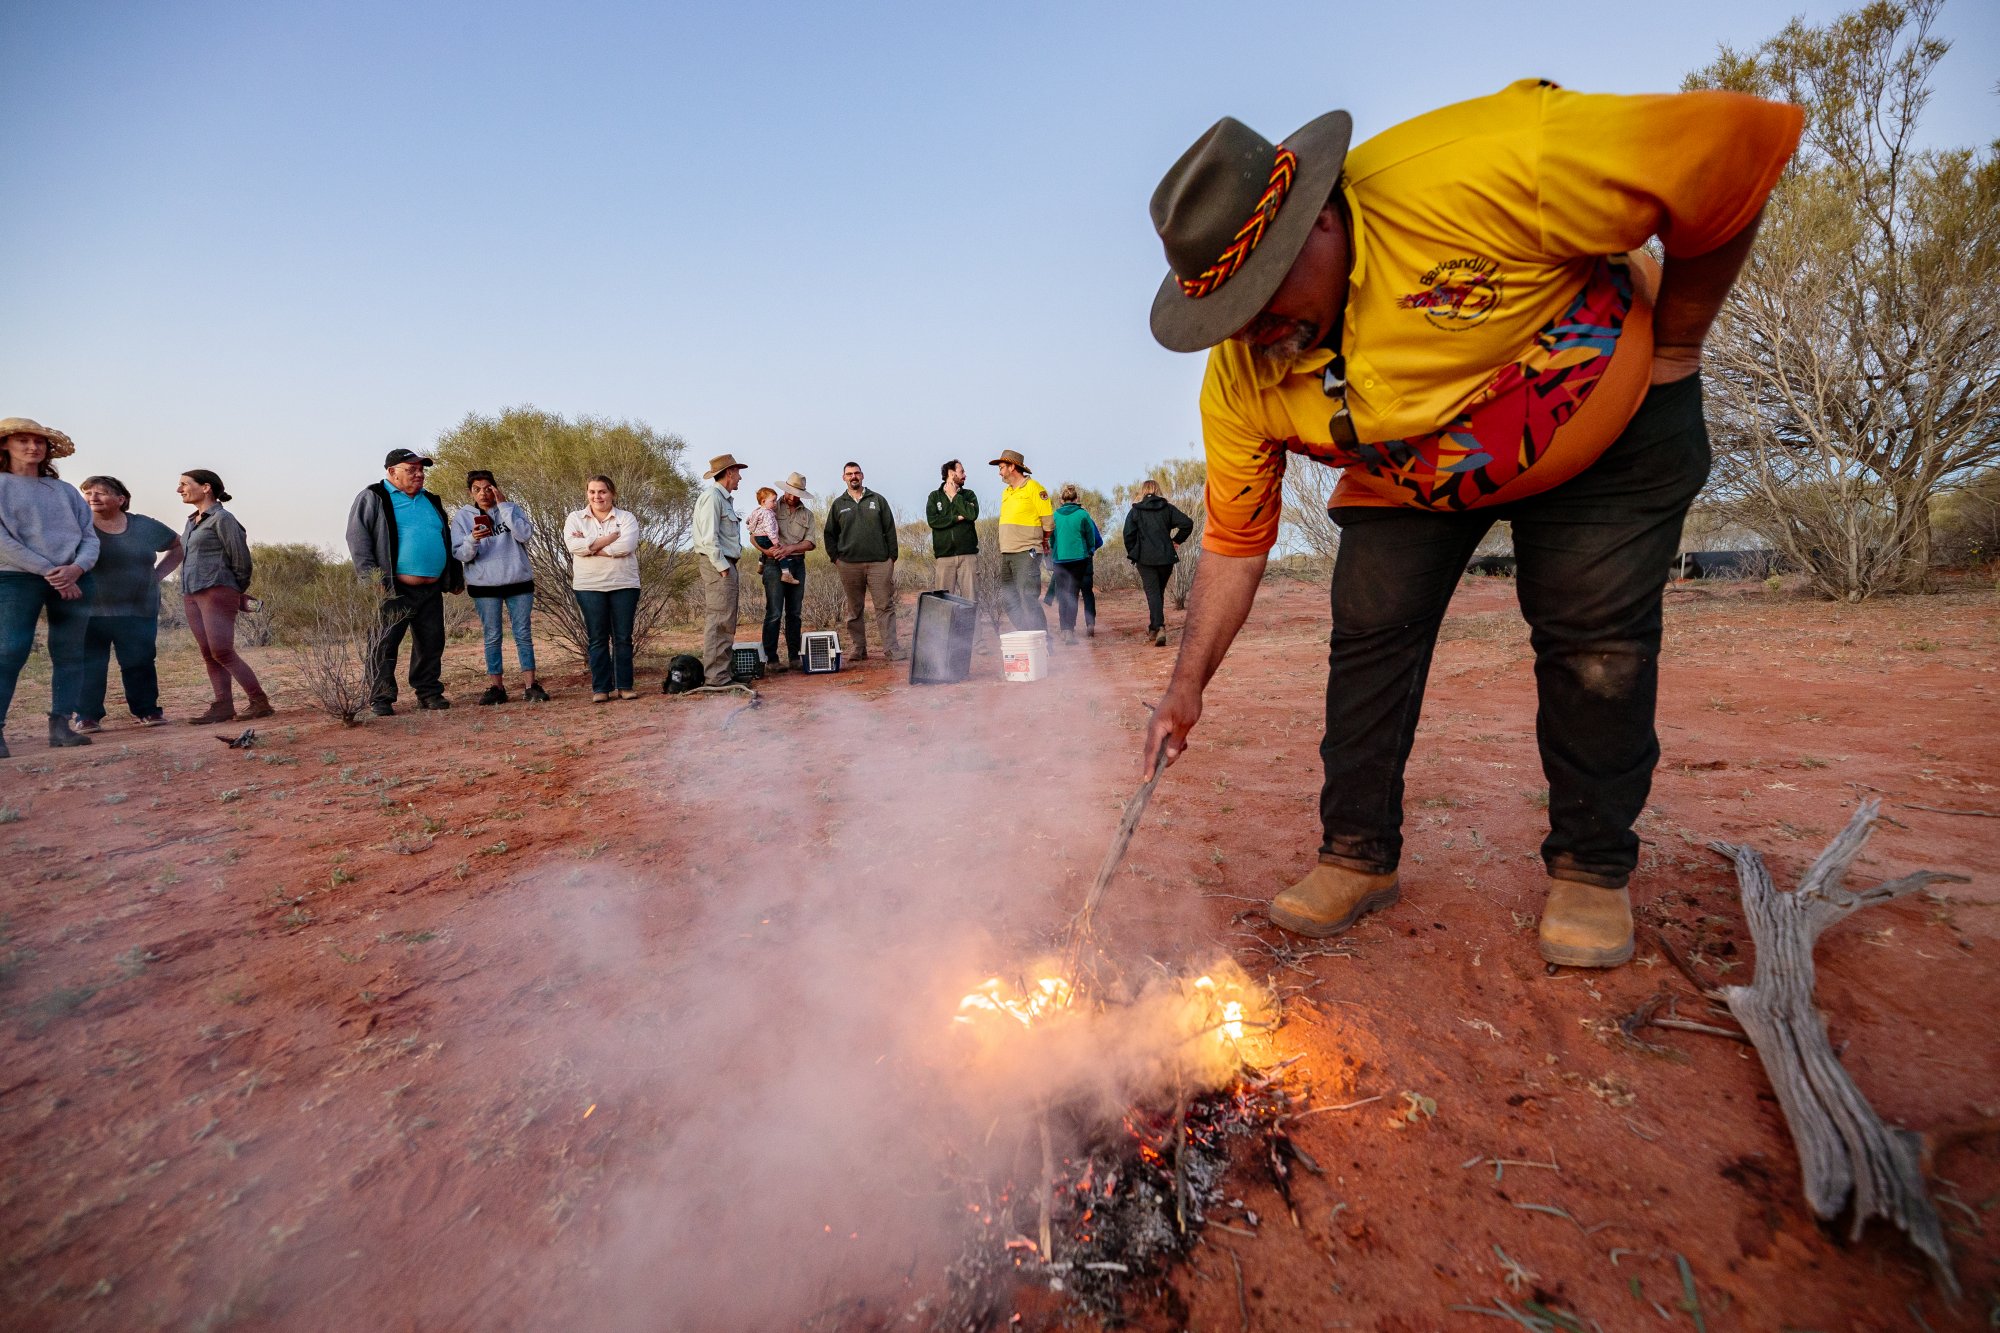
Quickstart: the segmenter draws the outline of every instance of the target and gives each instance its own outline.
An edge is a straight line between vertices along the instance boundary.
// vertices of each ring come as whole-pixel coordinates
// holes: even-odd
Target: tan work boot
[[[1315,938],[1333,936],[1349,928],[1364,914],[1391,906],[1399,900],[1400,891],[1397,873],[1371,874],[1324,862],[1317,864],[1305,877],[1276,896],[1266,912],[1271,922],[1292,933]]]
[[[1547,962],[1561,966],[1607,968],[1625,964],[1634,953],[1634,936],[1629,891],[1551,878],[1548,896],[1540,921],[1540,954]]]

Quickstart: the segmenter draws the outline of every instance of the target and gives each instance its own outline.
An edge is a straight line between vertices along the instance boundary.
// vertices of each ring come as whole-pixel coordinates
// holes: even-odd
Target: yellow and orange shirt
[[[1331,420],[1341,404],[1322,384],[1332,353],[1321,349],[1274,373],[1234,339],[1212,348],[1200,397],[1208,472],[1204,548],[1228,555],[1264,555],[1276,541],[1288,453],[1344,470],[1333,505],[1398,505],[1451,512],[1514,500],[1548,489],[1587,468],[1630,421],[1649,385],[1654,264],[1637,248],[1658,235],[1669,258],[1699,256],[1730,240],[1756,217],[1799,140],[1803,114],[1797,107],[1724,92],[1631,96],[1574,93],[1541,80],[1523,80],[1487,97],[1449,106],[1391,128],[1350,151],[1341,182],[1351,218],[1352,271],[1341,342],[1355,443],[1339,444]]]
[[[1045,488],[1031,477],[1024,475],[1018,485],[1004,488],[998,521],[1000,548],[1002,554],[1042,550],[1043,535],[1054,512],[1054,507]]]

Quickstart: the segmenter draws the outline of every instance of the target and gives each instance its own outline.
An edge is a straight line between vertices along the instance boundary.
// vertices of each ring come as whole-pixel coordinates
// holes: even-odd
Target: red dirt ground
[[[16,758],[0,769],[1,898],[0,1323],[12,1328],[306,1329],[923,1327],[949,1247],[898,1222],[932,1217],[937,1184],[911,1178],[903,1060],[949,1012],[949,988],[1053,932],[1078,900],[1135,777],[1137,731],[1171,656],[1139,641],[1137,595],[1114,597],[1095,643],[1061,652],[1048,682],[1010,686],[983,655],[972,684],[915,689],[879,660],[842,676],[768,681],[761,708],[659,697],[593,709],[572,675],[553,704],[402,717],[347,730],[290,708],[243,754],[189,728],[107,732],[90,751],[30,750],[33,692],[16,701]],[[1142,1329],[1496,1328],[1461,1307],[1539,1300],[1606,1328],[1863,1330],[1984,1326],[2000,1302],[2000,1140],[1975,1137],[1940,1151],[1933,1182],[1967,1296],[1947,1307],[1900,1235],[1880,1224],[1851,1246],[1814,1226],[1781,1116],[1749,1048],[1710,1036],[1652,1031],[1672,1058],[1629,1049],[1606,1026],[1662,989],[1698,1018],[1706,1008],[1644,938],[1635,964],[1608,974],[1548,973],[1534,953],[1543,818],[1529,653],[1508,582],[1469,582],[1447,624],[1411,772],[1404,902],[1274,980],[1305,988],[1276,1038],[1322,1105],[1382,1099],[1302,1121],[1299,1140],[1328,1173],[1300,1180],[1298,1226],[1250,1171],[1166,1299],[1130,1311]],[[1821,941],[1819,995],[1847,1067],[1887,1120],[1929,1132],[2000,1115],[1998,820],[1914,807],[2000,810],[2000,601],[1984,591],[1838,607],[1728,585],[1671,590],[1662,749],[1636,893],[1643,920],[1736,981],[1755,966],[1718,837],[1761,847],[1786,886],[1869,793],[1887,802],[1857,881],[1930,866],[1973,882],[1859,914]],[[1275,966],[1238,918],[1313,860],[1324,592],[1291,583],[1266,588],[1185,759],[1167,776],[1103,917],[1120,947],[1191,959],[1228,946],[1257,974]],[[475,647],[453,644],[451,683],[468,703]],[[1435,1117],[1405,1121],[1406,1091],[1433,1100]]]

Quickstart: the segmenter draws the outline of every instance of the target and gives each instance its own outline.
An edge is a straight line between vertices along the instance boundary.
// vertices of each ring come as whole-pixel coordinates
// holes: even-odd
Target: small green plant
[[[331,872],[329,878],[330,885],[337,886],[354,881],[355,876],[343,867],[336,865]]]
[[[118,957],[117,961],[123,978],[128,979],[138,976],[151,963],[158,960],[158,955],[147,950],[142,946],[135,946]]]
[[[1537,809],[1546,810],[1549,805],[1549,790],[1545,785],[1526,795],[1526,799],[1531,806]]]
[[[12,807],[0,806],[0,825],[10,824],[21,820],[23,816],[20,810]]]
[[[480,854],[490,856],[500,856],[508,853],[509,847],[504,839],[482,849]]]
[[[313,913],[301,906],[294,908],[280,919],[280,924],[288,928],[295,929],[301,928],[311,923],[316,919]]]
[[[241,799],[242,790],[233,788],[221,791],[218,796],[219,803],[228,804],[234,803]]]
[[[121,805],[129,799],[129,793],[118,792],[106,794],[102,799],[102,804],[112,806]]]
[[[1937,651],[1942,645],[1937,641],[1926,638],[1921,638],[1905,642],[1902,646],[1907,651],[1927,653]]]
[[[1783,586],[1783,581],[1780,575],[1774,573],[1764,581],[1764,585],[1770,592],[1779,592]]]
[[[461,860],[453,867],[453,875],[456,880],[464,881],[470,874],[469,861]]]
[[[321,751],[320,760],[324,766],[331,766],[339,762],[339,758],[338,751],[330,750]]]
[[[1396,1128],[1419,1123],[1420,1119],[1427,1121],[1436,1117],[1437,1104],[1434,1099],[1413,1091],[1405,1090],[1400,1094],[1405,1104],[1403,1111],[1391,1121],[1391,1127]]]

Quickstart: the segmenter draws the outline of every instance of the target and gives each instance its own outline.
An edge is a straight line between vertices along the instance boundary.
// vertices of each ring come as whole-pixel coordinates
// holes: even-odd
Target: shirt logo
[[[1447,331],[1462,331],[1482,323],[1501,303],[1504,282],[1498,275],[1499,263],[1476,255],[1442,260],[1419,278],[1420,290],[1398,297],[1397,308],[1422,311],[1432,326]]]

